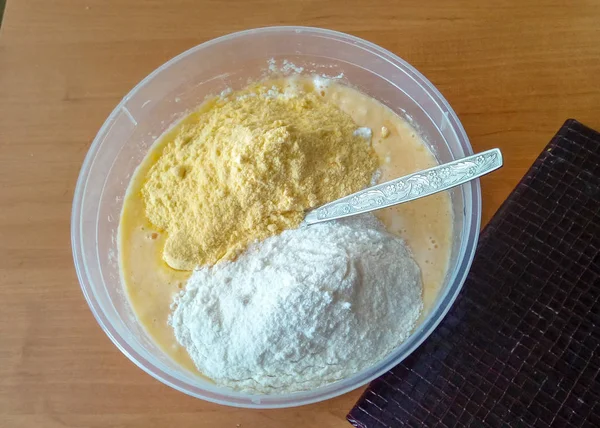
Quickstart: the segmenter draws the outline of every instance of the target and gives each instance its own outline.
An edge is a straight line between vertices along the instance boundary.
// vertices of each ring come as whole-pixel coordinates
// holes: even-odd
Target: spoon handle
[[[421,198],[463,184],[493,171],[501,167],[503,163],[501,151],[496,148],[413,173],[399,178],[376,185],[324,205],[309,212],[304,218],[303,225],[307,225],[355,215],[380,209]]]

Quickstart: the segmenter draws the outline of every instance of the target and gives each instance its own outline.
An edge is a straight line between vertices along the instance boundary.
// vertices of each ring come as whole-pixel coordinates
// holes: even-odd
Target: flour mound
[[[300,224],[306,210],[366,188],[378,166],[378,160],[374,150],[365,140],[370,140],[370,128],[363,128],[355,135],[357,125],[350,116],[316,92],[302,92],[285,87],[259,85],[207,103],[166,136],[164,149],[148,173],[142,191],[146,215],[152,224],[167,233],[162,257],[171,268],[191,271],[197,266],[212,265],[222,260],[232,260],[251,243],[296,227]]]
[[[409,336],[422,310],[422,288],[419,269],[402,240],[388,233],[372,214],[288,231],[253,245],[234,262],[226,262],[194,271],[185,288],[175,299],[170,320],[179,343],[185,347],[199,370],[220,385],[252,393],[279,393],[312,389],[347,377],[378,362]]]

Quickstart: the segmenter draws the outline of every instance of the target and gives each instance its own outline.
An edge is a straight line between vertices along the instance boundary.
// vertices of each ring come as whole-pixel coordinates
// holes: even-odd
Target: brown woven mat
[[[354,426],[373,428],[412,426],[536,426],[600,426],[600,134],[573,120],[568,119],[482,233],[474,262],[463,289],[449,313],[425,343],[402,363],[373,383],[347,417]]]

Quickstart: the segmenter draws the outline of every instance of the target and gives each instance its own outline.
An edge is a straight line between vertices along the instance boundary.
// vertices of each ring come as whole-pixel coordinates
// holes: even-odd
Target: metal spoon
[[[455,187],[482,176],[499,168],[504,164],[500,149],[496,148],[423,170],[383,183],[376,185],[316,208],[307,213],[302,224],[307,225],[351,216],[384,208],[420,198]]]

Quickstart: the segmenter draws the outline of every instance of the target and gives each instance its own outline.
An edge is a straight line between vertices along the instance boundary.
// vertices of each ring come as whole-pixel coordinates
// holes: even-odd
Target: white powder
[[[294,73],[299,74],[303,72],[305,68],[297,66],[293,63],[287,60],[283,60],[283,64],[282,68],[281,68],[284,73]]]
[[[370,128],[366,127],[360,127],[355,130],[353,134],[356,136],[362,137],[364,139],[370,142],[372,138],[372,131]]]
[[[211,268],[201,268],[192,274],[185,289],[175,299],[170,320],[178,342],[186,348],[199,370],[218,384],[253,393],[290,392],[311,389],[349,376],[379,361],[406,339],[414,327],[422,307],[420,271],[402,240],[388,233],[372,214],[287,231],[252,246],[234,262],[223,262]]]

